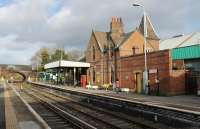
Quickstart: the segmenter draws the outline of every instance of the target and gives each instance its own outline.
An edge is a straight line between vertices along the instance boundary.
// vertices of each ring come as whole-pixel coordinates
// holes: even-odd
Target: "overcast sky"
[[[67,50],[76,49],[84,50],[86,47],[91,34],[92,29],[102,31],[109,31],[109,25],[112,16],[117,16],[122,17],[126,32],[134,30],[138,25],[142,16],[142,9],[137,7],[131,7],[132,3],[140,3],[144,5],[148,14],[151,18],[153,24],[160,38],[167,38],[179,34],[188,34],[200,31],[200,0],[0,0],[0,48],[1,46],[0,55],[0,64],[30,64],[30,59],[34,53],[42,47],[60,47],[64,46]]]

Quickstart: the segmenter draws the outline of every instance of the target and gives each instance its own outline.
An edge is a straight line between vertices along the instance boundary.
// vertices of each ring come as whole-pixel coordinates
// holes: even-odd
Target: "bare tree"
[[[83,54],[84,53],[77,49],[74,49],[67,52],[63,49],[57,49],[59,48],[52,49],[46,48],[44,47],[42,48],[35,53],[31,59],[31,63],[32,67],[34,70],[39,69],[39,71],[45,70],[44,69],[44,65],[50,62],[56,61],[61,59],[66,60],[79,61],[79,60],[82,56]]]
[[[49,63],[50,54],[49,53],[49,49],[44,47],[45,48],[42,48],[35,53],[31,59],[31,64],[33,69],[35,69],[36,70],[39,66],[39,70],[43,70],[45,64],[48,63]]]
[[[73,49],[75,50],[71,50],[67,52],[68,54],[68,59],[74,61],[78,61],[83,54],[84,53],[77,49]]]

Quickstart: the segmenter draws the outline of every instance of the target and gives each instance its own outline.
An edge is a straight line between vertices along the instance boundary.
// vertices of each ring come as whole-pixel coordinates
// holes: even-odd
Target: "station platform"
[[[90,89],[85,88],[81,87],[68,86],[64,86],[52,85],[55,86],[65,88],[65,89],[70,90],[82,92],[90,93],[94,94],[107,96],[112,97],[129,100],[132,101],[141,102],[145,104],[149,104],[161,106],[183,110],[200,113],[200,97],[195,95],[188,95],[170,96],[154,96],[148,95],[138,94],[131,92],[118,92],[118,93],[114,91],[108,90]]]
[[[4,107],[4,110],[1,110],[1,124],[0,129],[42,129],[44,128],[42,125],[36,118],[28,109],[27,107],[22,101],[16,94],[13,89],[9,87],[5,84],[1,84],[0,87],[1,91],[0,95],[1,99],[0,106],[1,108]]]

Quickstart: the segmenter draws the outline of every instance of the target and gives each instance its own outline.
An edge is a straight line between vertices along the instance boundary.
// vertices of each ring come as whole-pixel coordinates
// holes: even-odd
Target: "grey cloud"
[[[200,27],[198,22],[200,15],[198,11],[200,7],[198,0],[169,0],[165,1],[157,0],[108,0],[67,0],[69,1],[62,0],[63,4],[61,9],[53,15],[49,16],[48,10],[53,5],[55,0],[15,0],[18,2],[0,8],[0,39],[9,35],[17,35],[17,38],[13,39],[11,43],[9,38],[8,41],[0,42],[0,45],[4,46],[6,50],[10,50],[13,52],[6,52],[13,58],[13,62],[29,62],[30,57],[42,46],[59,47],[63,46],[67,49],[72,48],[76,48],[84,50],[89,39],[92,29],[103,31],[109,31],[109,24],[112,16],[119,16],[123,18],[126,32],[134,30],[138,25],[141,19],[142,14],[142,10],[136,7],[132,7],[132,3],[136,2],[144,4],[146,9],[152,20],[155,28],[161,38],[167,37],[182,33],[189,33],[199,31]],[[20,55],[21,58],[14,60],[15,56]],[[0,57],[5,53],[0,52]],[[6,62],[6,58],[5,60],[0,62]],[[27,51],[30,54],[26,54]],[[65,11],[67,12],[60,12]]]

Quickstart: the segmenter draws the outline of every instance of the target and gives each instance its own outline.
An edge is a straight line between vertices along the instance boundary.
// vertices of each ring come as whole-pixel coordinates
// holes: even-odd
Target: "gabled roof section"
[[[159,39],[155,30],[149,16],[146,16],[146,20],[147,32],[147,38],[156,40],[160,40]],[[143,16],[138,29],[140,31],[138,32],[142,32],[140,33],[144,35],[144,16]]]
[[[99,46],[99,47],[103,53],[104,46],[108,46],[108,44],[112,42],[113,44],[114,42],[110,36],[110,34],[111,33],[107,32],[93,31],[95,37]],[[122,36],[121,37],[120,41],[117,43],[117,47],[119,47],[124,43],[125,43],[126,40],[130,38],[129,37],[136,31],[132,31],[128,33],[126,33]]]
[[[96,39],[100,49],[101,49],[102,52],[103,50],[105,45],[106,47],[108,43],[108,32],[107,32],[93,31],[94,35]]]
[[[132,31],[128,33],[126,33],[124,34],[123,39],[118,45],[118,47],[119,47],[125,43],[128,38],[129,40],[129,37],[136,31]]]
[[[113,39],[112,38],[112,34],[111,32],[107,32],[95,31],[94,30],[92,31],[101,51],[102,52],[104,51],[104,47],[106,47],[110,44],[108,43],[113,43],[117,45],[116,47],[120,47],[123,43],[125,43],[127,39],[129,39],[132,34],[137,31],[141,33],[143,36],[144,32],[144,15],[143,17],[140,24],[139,28],[135,28],[137,29],[128,33],[124,33],[118,37],[117,41]],[[148,36],[147,38],[155,40],[159,40],[159,39],[151,22],[150,18],[147,15],[146,17],[146,23]]]
[[[159,49],[162,50],[167,49],[171,49],[176,48],[189,46],[193,45],[200,44],[200,33],[198,33],[200,32],[196,33],[180,36],[171,38],[160,41]]]

